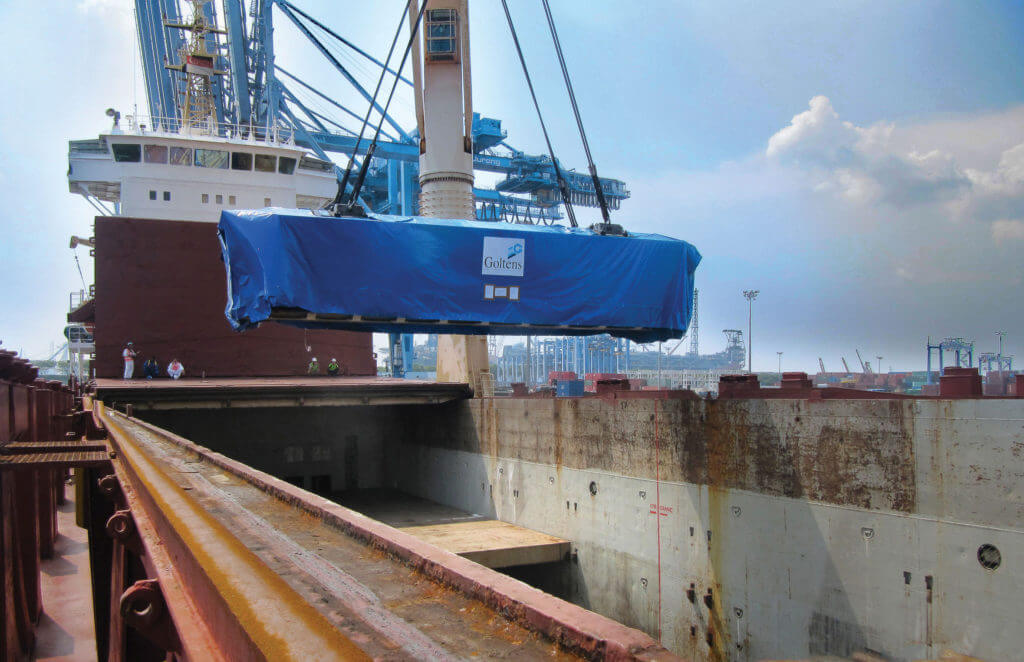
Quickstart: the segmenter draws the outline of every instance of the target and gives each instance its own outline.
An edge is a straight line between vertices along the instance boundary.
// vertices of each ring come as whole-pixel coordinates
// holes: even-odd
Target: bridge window
[[[209,194],[207,193],[202,193],[201,196],[201,202],[205,204],[209,203]]]
[[[168,148],[164,145],[144,145],[144,161],[147,163],[166,164],[168,160]]]
[[[217,205],[223,204],[223,195],[218,193],[215,197],[215,201]]]
[[[231,168],[235,170],[252,171],[253,156],[252,154],[244,152],[232,152],[231,159]]]
[[[455,61],[457,43],[456,38],[456,28],[457,14],[454,9],[436,9],[427,11],[426,24],[426,56],[429,61]]]
[[[184,147],[175,147],[171,146],[169,154],[169,162],[173,165],[191,165],[192,161],[192,148]]]
[[[112,150],[116,162],[140,162],[141,158],[141,145],[137,144],[111,144]]]
[[[262,154],[255,154],[255,170],[259,172],[268,172],[272,173],[276,171],[276,157],[272,155]]]
[[[229,205],[233,206],[236,205],[236,196],[234,195],[229,195]]]
[[[282,174],[293,174],[296,166],[296,159],[288,157],[280,157],[278,171]]]
[[[221,169],[227,169],[229,161],[229,152],[222,150],[214,150],[197,148],[195,151],[195,165],[202,167]]]
[[[157,191],[153,190],[149,190],[149,199],[153,201],[157,200]]]
[[[169,191],[163,191],[163,200],[169,202],[171,199],[171,195]]]

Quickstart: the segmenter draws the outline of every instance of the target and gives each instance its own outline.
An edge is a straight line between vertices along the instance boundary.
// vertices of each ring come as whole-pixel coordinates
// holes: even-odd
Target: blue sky
[[[636,231],[656,231],[689,240],[706,256],[699,272],[702,351],[716,351],[724,345],[720,330],[746,324],[745,287],[762,289],[755,307],[754,368],[773,369],[782,350],[785,368],[814,370],[820,355],[830,369],[858,349],[897,369],[923,368],[926,335],[973,337],[983,351],[995,347],[995,330],[1006,330],[1009,352],[1024,350],[1024,316],[1019,305],[1024,241],[1024,146],[1024,100],[1024,8],[1011,2],[633,3],[553,1],[552,5],[597,163],[602,174],[625,179],[633,193],[615,219]],[[67,237],[89,233],[90,207],[66,191],[67,139],[92,137],[107,126],[104,108],[144,106],[130,1],[78,0],[55,8],[21,3],[0,3],[0,31],[11,53],[33,54],[0,61],[7,101],[0,110],[0,152],[8,166],[0,174],[4,206],[0,239],[0,295],[5,302],[0,331],[4,345],[40,358],[59,337],[68,291],[81,286]],[[502,120],[512,144],[531,153],[543,152],[542,138],[498,3],[472,1],[471,16],[475,109]],[[535,2],[509,0],[560,160],[583,170],[585,165],[540,9]],[[297,4],[374,53],[385,53],[401,2],[370,3],[297,0]],[[276,41],[279,62],[341,99],[357,102],[280,14]],[[412,126],[410,99],[400,99],[395,113]],[[92,262],[80,251],[87,281]]]

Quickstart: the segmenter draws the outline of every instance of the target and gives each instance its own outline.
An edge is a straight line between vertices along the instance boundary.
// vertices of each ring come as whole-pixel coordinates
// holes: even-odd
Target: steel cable
[[[555,172],[563,202],[572,227],[578,227],[566,182],[554,154],[552,146],[533,86],[532,82],[518,38],[507,4],[507,0],[501,0],[510,30],[528,86],[538,116]]]
[[[351,196],[349,206],[355,204],[364,181],[371,160],[381,133],[382,126],[401,77],[396,76],[393,83],[388,97],[375,130],[375,134],[364,158]],[[425,1],[420,9],[412,28],[402,59],[397,70],[401,72],[408,58],[410,51],[418,33],[418,29],[427,5]],[[407,4],[402,16],[404,20],[408,6]]]
[[[363,120],[355,145],[336,195],[330,206],[335,207],[341,203],[349,180],[355,157],[357,153],[367,125],[372,114],[380,88],[388,71],[387,66],[390,62],[408,11],[408,5],[406,5],[402,13],[386,59],[375,89],[366,115]],[[387,108],[384,108],[381,114],[381,124],[387,112]],[[369,159],[369,154],[363,161],[364,167]],[[380,124],[377,129],[378,136],[380,131]],[[357,193],[351,199],[357,199]],[[363,172],[362,166],[359,172]],[[394,85],[392,89],[393,95]]]
[[[610,223],[608,208],[589,146],[584,129],[571,81],[553,19],[548,0],[542,0],[545,12],[562,72],[585,152],[590,172],[602,213],[604,223]]]

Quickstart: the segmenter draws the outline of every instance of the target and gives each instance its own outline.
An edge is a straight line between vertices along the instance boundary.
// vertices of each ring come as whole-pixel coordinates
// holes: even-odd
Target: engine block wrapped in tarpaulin
[[[228,283],[227,317],[236,330],[245,330],[269,319],[306,327],[411,333],[587,335],[605,333],[643,343],[683,337],[691,320],[695,270],[702,256],[690,243],[658,235],[601,236],[587,229],[412,217],[334,218],[296,210],[270,209],[254,211],[223,211],[219,228]]]

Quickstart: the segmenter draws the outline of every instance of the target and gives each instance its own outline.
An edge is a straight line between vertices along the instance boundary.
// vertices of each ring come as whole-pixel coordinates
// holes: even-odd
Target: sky
[[[1024,307],[1019,305],[1024,265],[1024,7],[1016,2],[642,2],[552,0],[552,8],[599,173],[624,180],[632,192],[613,219],[631,231],[664,233],[693,243],[704,256],[697,274],[701,352],[724,348],[723,328],[746,328],[748,312],[742,289],[759,289],[752,320],[754,369],[774,370],[783,351],[783,369],[816,371],[820,356],[829,370],[839,370],[842,356],[855,365],[855,350],[893,370],[924,369],[926,340],[958,335],[976,341],[977,351],[995,351],[998,331],[1006,331],[1006,351],[1024,356]],[[0,338],[5,346],[42,359],[59,343],[70,291],[83,288],[68,237],[89,235],[93,211],[82,198],[67,192],[67,140],[94,137],[109,126],[105,108],[146,113],[131,1],[74,0],[64,3],[0,3],[0,33],[10,52],[33,55],[0,60],[6,102],[0,108],[0,193],[4,202],[0,217]],[[531,153],[544,153],[544,142],[498,1],[470,1],[474,109],[502,121],[512,145]],[[509,1],[558,159],[583,172],[586,164],[540,5],[532,0]],[[398,0],[374,2],[295,0],[295,4],[381,58],[386,52],[403,3]],[[366,107],[279,12],[275,17],[277,62],[355,109]],[[412,128],[411,96],[400,93],[392,114]],[[86,283],[91,283],[92,261],[81,247],[77,252]],[[373,71],[347,54],[354,70],[368,82]],[[595,210],[580,215],[596,221]]]

